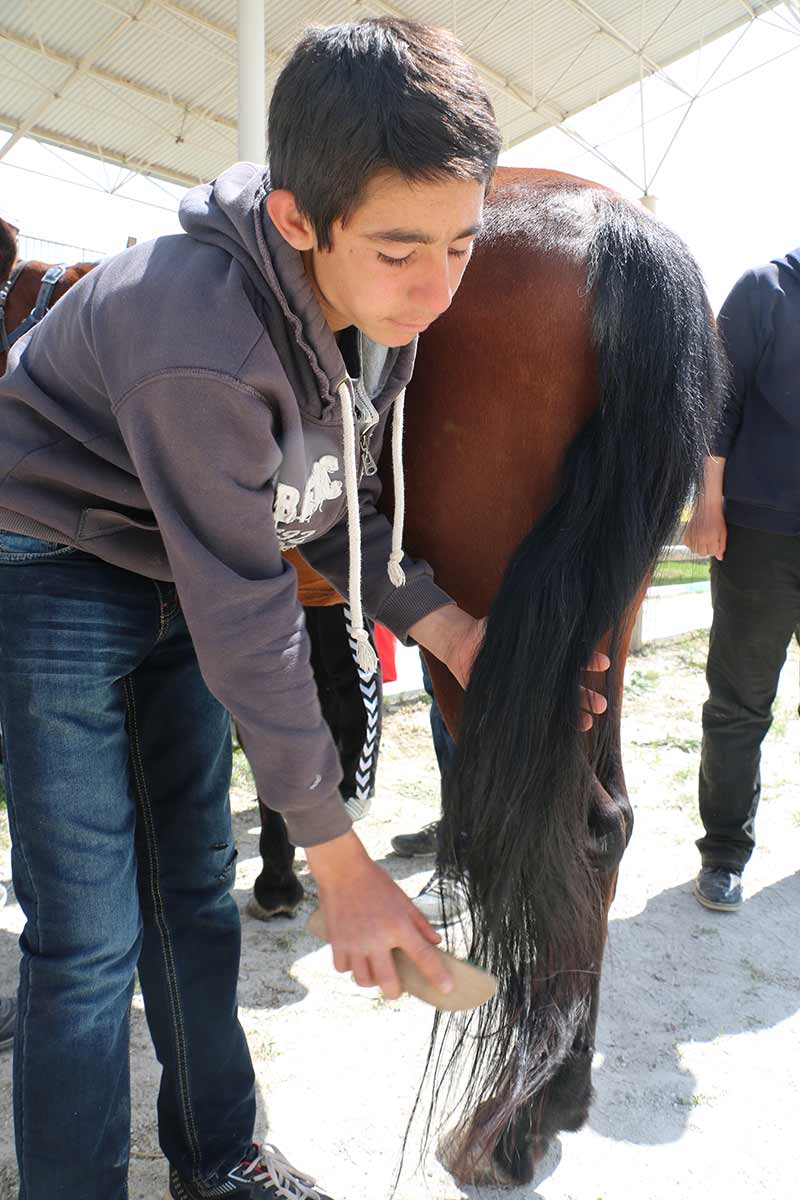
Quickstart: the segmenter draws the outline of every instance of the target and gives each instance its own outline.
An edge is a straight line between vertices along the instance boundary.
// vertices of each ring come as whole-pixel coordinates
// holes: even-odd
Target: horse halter
[[[65,264],[57,264],[49,267],[43,276],[35,304],[30,314],[9,334],[6,328],[5,316],[6,304],[22,270],[28,264],[21,259],[14,267],[9,278],[0,290],[0,353],[8,353],[17,340],[43,319],[50,307],[55,288],[68,268]]]

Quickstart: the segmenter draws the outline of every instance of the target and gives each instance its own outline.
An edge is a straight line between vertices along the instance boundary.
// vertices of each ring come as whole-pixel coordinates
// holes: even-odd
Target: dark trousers
[[[772,707],[789,643],[800,627],[800,536],[786,536],[730,525],[724,561],[711,560],[711,589],[714,612],[707,667],[709,697],[703,709],[703,737],[699,786],[700,814],[707,834],[697,842],[703,864],[741,871],[755,847],[754,822],[761,792],[760,746],[772,722]]]
[[[420,659],[424,689],[431,700],[430,719],[431,733],[440,774],[444,779],[454,759],[457,748],[446,726],[434,694],[432,682],[424,655],[420,651]]]
[[[343,773],[341,792],[343,799],[373,797],[381,734],[383,693],[380,666],[371,677],[358,666],[355,644],[350,635],[350,611],[347,605],[338,604],[324,607],[306,607],[304,611],[311,648],[311,662],[323,715],[330,728],[339,752]],[[264,908],[271,908],[278,897],[297,888],[293,870],[295,848],[289,840],[284,820],[280,813],[270,808],[269,797],[259,797],[261,821],[260,851],[263,867],[254,885],[255,898]],[[371,643],[374,649],[373,622],[365,621]]]
[[[255,1118],[254,1074],[236,1009],[241,927],[234,897],[235,856],[228,795],[230,779],[230,718],[204,683],[174,587],[121,570],[77,550],[0,531],[0,711],[5,739],[5,766],[15,892],[25,915],[14,1060],[14,1110],[21,1200],[47,1200],[56,1195],[83,1200],[126,1200],[130,1135],[129,1012],[137,967],[149,1028],[162,1069],[157,1111],[161,1148],[183,1177],[218,1186],[251,1143]]]

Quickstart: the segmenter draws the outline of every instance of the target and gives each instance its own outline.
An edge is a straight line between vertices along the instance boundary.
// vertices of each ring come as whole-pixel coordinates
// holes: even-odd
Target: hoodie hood
[[[304,384],[306,412],[320,420],[338,420],[337,389],[349,376],[335,337],[328,325],[305,270],[301,255],[287,243],[270,219],[265,203],[270,187],[268,168],[245,162],[235,164],[211,183],[197,186],[185,195],[179,209],[179,220],[184,230],[197,240],[221,248],[240,264],[253,288],[256,308],[281,359],[289,355]],[[405,387],[411,375],[416,351],[416,339],[407,346],[384,351],[379,393],[372,398],[379,412]],[[368,355],[373,344],[362,334],[362,355]]]
[[[784,258],[774,260],[778,266],[784,266],[790,269],[797,277],[800,282],[800,246],[789,252]]]

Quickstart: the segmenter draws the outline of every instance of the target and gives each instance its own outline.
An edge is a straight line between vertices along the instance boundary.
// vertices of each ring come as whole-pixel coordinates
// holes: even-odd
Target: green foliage
[[[653,586],[692,583],[702,582],[709,579],[709,560],[697,561],[666,561],[658,563],[656,569],[653,580]]]

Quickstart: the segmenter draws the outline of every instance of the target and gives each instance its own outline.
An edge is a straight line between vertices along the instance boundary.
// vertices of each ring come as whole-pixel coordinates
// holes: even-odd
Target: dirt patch
[[[597,1097],[587,1129],[560,1137],[531,1187],[508,1194],[484,1189],[486,1200],[505,1195],[532,1200],[795,1200],[800,1192],[800,1170],[795,1129],[800,1103],[800,797],[797,785],[798,659],[794,648],[782,678],[775,721],[763,754],[764,797],[757,821],[759,848],[745,876],[749,901],[738,915],[714,914],[699,908],[690,893],[697,866],[696,784],[706,639],[697,637],[637,655],[628,665],[624,729],[626,770],[638,820],[624,863],[610,926],[595,1074]],[[258,1076],[262,1118],[287,1156],[319,1177],[336,1200],[382,1200],[389,1196],[406,1121],[419,1079],[430,1027],[429,1011],[414,1001],[385,1002],[332,972],[329,953],[304,932],[302,917],[265,926],[245,917],[240,1005]],[[438,783],[424,703],[394,707],[387,714],[376,804],[359,829],[370,851],[411,894],[426,879],[428,864],[397,860],[388,851],[391,834],[414,829],[437,815]],[[132,1019],[133,1129],[130,1200],[161,1200],[166,1172],[157,1144],[154,1111],[158,1074],[138,995]],[[258,817],[246,775],[239,775],[233,799],[240,859],[235,895],[244,907],[257,868]],[[479,1193],[458,1188],[432,1159],[417,1175],[413,1147],[397,1200],[456,1200]],[[10,1108],[11,1060],[0,1057],[0,1200],[15,1198]],[[13,901],[0,915],[0,994],[13,989],[21,914]],[[303,871],[309,895],[305,913],[313,906],[313,885]]]

